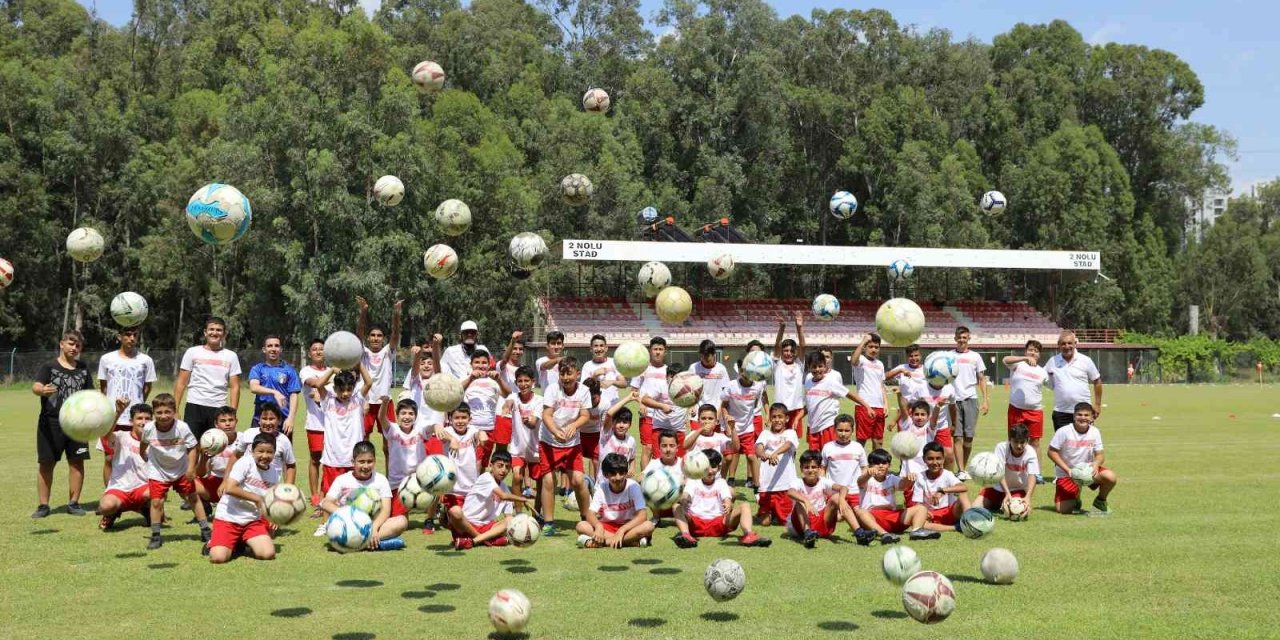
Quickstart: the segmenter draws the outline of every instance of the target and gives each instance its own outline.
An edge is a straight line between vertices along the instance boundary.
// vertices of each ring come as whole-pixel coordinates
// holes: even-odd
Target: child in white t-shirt
[[[617,454],[608,454],[602,460],[601,469],[608,481],[597,486],[584,519],[576,524],[579,546],[587,548],[620,548],[628,546],[646,546],[655,526],[647,516],[645,499],[639,483],[627,477],[628,465],[626,459]]]
[[[376,472],[376,451],[374,445],[367,441],[361,441],[352,448],[353,469],[334,479],[321,505],[322,510],[330,514],[347,504],[349,497],[358,489],[363,488],[373,490],[382,501],[373,517],[372,532],[367,546],[367,550],[394,550],[403,549],[405,544],[400,535],[407,528],[408,522],[406,516],[391,516],[392,492],[386,476]],[[324,535],[324,529],[322,524],[316,535]]]
[[[831,480],[839,496],[851,509],[858,506],[860,494],[857,488],[856,479],[867,465],[866,452],[862,445],[854,440],[855,431],[854,418],[847,414],[841,414],[836,418],[835,427],[836,439],[826,444],[820,452],[822,465],[826,473],[826,477]]]
[[[970,507],[970,502],[967,492],[967,486],[952,472],[944,468],[945,457],[942,446],[937,442],[930,442],[923,446],[923,452],[926,471],[916,477],[912,495],[914,504],[913,509],[925,509],[927,518],[926,529],[940,532],[958,530],[961,514]]]
[[[681,499],[674,508],[675,523],[679,531],[674,540],[679,548],[695,548],[700,537],[725,538],[741,526],[743,533],[739,541],[743,546],[756,547],[769,547],[772,541],[759,535],[753,531],[750,505],[745,502],[734,507],[734,493],[725,480],[715,473],[708,473],[700,480],[687,480]],[[715,449],[707,449],[706,454],[713,468],[721,465],[723,459]]]
[[[470,549],[477,544],[496,547],[508,545],[508,540],[504,535],[511,521],[511,502],[534,508],[535,500],[512,492],[504,482],[511,468],[511,455],[505,451],[497,451],[492,454],[488,471],[478,477],[468,492],[463,505],[450,507],[449,518],[454,535],[454,548],[458,550]]]
[[[834,433],[831,429],[839,412],[841,400],[848,398],[860,408],[867,408],[867,403],[857,393],[848,389],[840,378],[831,372],[825,356],[819,352],[813,352],[806,359],[806,366],[811,377],[804,384],[804,402],[808,425],[807,442],[809,450],[820,451],[825,444],[834,440]]]
[[[1071,468],[1078,464],[1090,464],[1094,469],[1093,482],[1089,488],[1099,491],[1092,505],[1099,514],[1110,514],[1106,499],[1119,481],[1116,474],[1104,465],[1105,457],[1101,433],[1093,423],[1096,415],[1093,406],[1087,402],[1081,402],[1074,406],[1073,423],[1058,429],[1051,440],[1048,457],[1054,463],[1056,476],[1055,507],[1059,513],[1073,513],[1080,510],[1082,489],[1071,477]]]
[[[454,506],[463,506],[467,495],[480,474],[480,449],[487,440],[487,434],[471,425],[471,409],[465,404],[461,404],[449,413],[450,426],[440,431],[439,436],[444,445],[446,455],[453,461],[456,468],[456,477],[454,486],[450,492],[441,497],[442,508],[445,510],[447,526],[452,530],[456,525],[448,521],[447,515]]]
[[[786,530],[791,537],[799,539],[806,548],[813,549],[819,537],[829,539],[834,535],[837,520],[844,519],[853,530],[858,526],[851,507],[841,498],[841,492],[829,478],[822,475],[822,456],[817,450],[806,450],[799,458],[801,476],[788,493],[794,505],[792,513],[786,524]]]
[[[759,463],[755,453],[756,438],[763,430],[762,408],[769,407],[768,393],[764,382],[753,382],[740,373],[739,377],[726,385],[722,394],[721,409],[726,426],[726,431],[734,431],[739,441],[738,450],[726,456],[727,473],[725,475],[730,486],[733,486],[740,454],[746,456],[748,464],[748,476],[747,487],[754,490],[759,482]],[[742,369],[740,360],[738,368]]]
[[[161,529],[165,499],[170,488],[175,489],[191,506],[201,533],[202,542],[208,543],[211,532],[204,507],[199,498],[195,484],[198,441],[186,423],[176,418],[177,401],[171,394],[160,394],[153,399],[154,420],[146,424],[141,434],[139,454],[147,462],[145,474],[149,484],[151,532],[148,549],[153,550],[162,546]]]
[[[274,560],[276,550],[271,538],[272,525],[266,520],[264,498],[274,485],[280,482],[280,469],[274,462],[276,455],[276,434],[263,432],[255,436],[248,449],[248,455],[234,463],[226,477],[214,520],[211,539],[206,548],[211,564],[221,564],[230,560],[237,545],[243,543],[254,557],[260,560]]]
[[[691,452],[713,450],[719,454],[722,461],[726,455],[737,452],[740,444],[735,430],[730,430],[730,436],[718,431],[719,423],[718,419],[719,413],[716,407],[710,404],[703,404],[698,409],[698,431],[692,431],[684,437],[684,449]],[[715,469],[723,474],[728,469],[722,469],[719,465],[715,465]]]
[[[357,365],[362,384],[360,391],[356,391],[356,372],[330,368],[327,374],[316,382],[316,393],[325,416],[325,433],[321,460],[322,466],[321,492],[328,496],[330,486],[334,479],[350,471],[354,465],[352,454],[355,445],[363,440],[365,429],[366,394],[370,391],[372,380],[368,372],[361,366]],[[331,393],[327,385],[332,378],[333,384]]]
[[[924,529],[928,512],[922,507],[898,508],[897,493],[911,491],[917,479],[917,474],[907,472],[901,476],[890,473],[891,456],[885,449],[877,449],[868,454],[868,466],[859,474],[857,482],[860,493],[859,506],[852,511],[861,526],[853,532],[858,545],[866,546],[878,538],[882,544],[893,544],[900,540],[899,534],[910,531],[910,540],[938,539],[941,533]]]
[[[1005,474],[998,485],[985,487],[981,493],[984,507],[992,511],[1008,511],[1008,502],[1011,497],[1023,498],[1030,504],[1040,471],[1036,452],[1029,444],[1029,430],[1027,425],[1019,423],[1010,427],[1008,440],[997,444],[994,451],[995,455],[1005,463]],[[1024,518],[1030,516],[1029,509]]]
[[[796,480],[794,465],[798,441],[795,431],[789,428],[787,406],[778,401],[769,408],[769,430],[762,433],[756,440],[756,454],[760,462],[760,482],[757,492],[759,508],[757,515],[760,526],[770,526],[775,522],[784,523],[791,517],[792,501],[788,493]]]
[[[143,427],[154,418],[151,405],[140,403],[131,406],[128,411],[132,427],[127,431],[112,431],[101,439],[100,447],[111,461],[110,472],[105,492],[99,502],[98,512],[102,516],[98,527],[104,531],[111,529],[120,513],[135,511],[149,521],[149,486],[145,474],[146,461],[139,454]],[[117,410],[128,404],[128,400],[116,398]]]
[[[296,478],[296,460],[290,440],[281,430],[284,418],[280,408],[274,402],[260,405],[258,425],[238,434],[228,447],[232,453],[232,458],[229,463],[232,467],[236,460],[251,448],[251,444],[259,433],[266,433],[276,438],[275,457],[273,464],[281,474],[282,482],[293,485]]]
[[[539,432],[544,398],[535,392],[536,372],[528,365],[518,367],[514,374],[515,391],[506,398],[498,415],[496,432],[505,431],[510,433],[508,449],[511,459],[513,492],[522,496],[531,471],[538,459]],[[522,510],[521,504],[515,504],[516,511]]]

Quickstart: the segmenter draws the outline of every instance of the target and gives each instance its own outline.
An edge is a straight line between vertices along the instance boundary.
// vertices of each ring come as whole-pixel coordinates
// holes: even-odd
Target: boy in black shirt
[[[31,518],[43,518],[50,514],[49,502],[54,468],[65,453],[69,467],[69,497],[67,512],[72,515],[82,516],[86,513],[78,504],[84,477],[84,461],[89,458],[89,444],[72,440],[63,432],[59,423],[59,412],[64,401],[78,390],[93,388],[92,379],[84,362],[77,360],[83,346],[83,338],[78,331],[66,331],[59,344],[60,352],[59,357],[42,366],[31,391],[40,398],[41,406],[37,427],[38,476],[37,480],[38,506]]]

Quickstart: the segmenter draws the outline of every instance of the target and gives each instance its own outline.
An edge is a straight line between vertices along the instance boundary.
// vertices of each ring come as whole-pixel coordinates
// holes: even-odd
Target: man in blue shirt
[[[299,375],[293,367],[281,359],[283,349],[281,337],[269,334],[264,340],[262,351],[267,360],[256,364],[251,368],[249,376],[251,393],[255,394],[253,424],[257,426],[259,413],[263,405],[269,403],[276,404],[284,412],[283,433],[291,437],[293,430],[293,417],[296,411],[301,385]]]

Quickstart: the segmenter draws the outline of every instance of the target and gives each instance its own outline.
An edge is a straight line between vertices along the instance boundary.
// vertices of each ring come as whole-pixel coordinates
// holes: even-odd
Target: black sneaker
[[[202,542],[207,545],[211,539],[211,528],[203,528],[200,535]]]
[[[160,548],[163,544],[162,538],[158,535],[152,535],[147,546],[147,550],[154,550]]]
[[[673,537],[673,540],[678,548],[684,549],[695,548],[698,543],[697,539],[687,534],[678,534]]]
[[[201,555],[205,557],[209,556],[210,552],[210,547],[207,542],[202,545]]]
[[[50,515],[51,511],[50,507],[46,504],[42,504],[37,507],[37,509],[29,516],[33,519],[39,519],[44,518]]]
[[[66,510],[69,515],[78,516],[83,516],[87,514],[86,510],[85,510],[76,502],[69,502],[67,505]]]
[[[811,549],[815,547],[818,536],[815,530],[809,529],[803,533],[803,544],[806,548]]]
[[[187,511],[193,510],[189,502],[183,501],[180,505],[180,510]]]
[[[935,540],[941,538],[941,532],[929,530],[927,529],[921,528],[910,532],[909,537],[910,540]]]
[[[882,545],[896,544],[900,541],[900,536],[890,533],[885,533],[880,537],[880,541]]]
[[[854,536],[857,543],[862,546],[869,546],[875,538],[877,534],[872,530],[863,528],[859,528],[854,531]]]

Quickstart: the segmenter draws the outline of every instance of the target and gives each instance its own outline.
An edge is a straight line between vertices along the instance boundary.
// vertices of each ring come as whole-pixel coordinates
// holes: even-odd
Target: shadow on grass
[[[511,566],[506,568],[506,571],[513,574],[530,574],[535,572],[538,570],[534,567],[530,566]]]
[[[619,572],[628,571],[630,567],[623,565],[603,565],[598,567],[598,570],[604,572]]]
[[[650,570],[649,573],[655,575],[673,575],[681,573],[682,569],[674,567],[658,567]]]
[[[459,557],[464,555],[464,553],[460,551],[440,551],[435,554],[441,557]]]
[[[821,622],[816,625],[819,629],[836,632],[845,632],[856,631],[860,626],[852,622],[840,620],[830,620]]]
[[[146,556],[145,552],[138,551],[134,552],[127,552],[114,555],[118,559],[128,559],[145,557]]]
[[[736,613],[724,611],[711,611],[709,612],[705,612],[700,615],[700,618],[707,621],[716,622],[730,622],[738,620],[741,617]]]
[[[905,612],[889,610],[877,610],[870,613],[873,617],[881,619],[901,619],[909,617]]]
[[[949,575],[948,577],[952,582],[976,584],[980,584],[995,587],[1001,587],[1012,586],[1012,584],[998,584],[986,581],[986,580],[975,576],[967,575]]]
[[[656,558],[638,558],[631,561],[632,564],[637,565],[656,565],[663,564],[663,560]]]
[[[491,633],[486,637],[490,640],[528,640],[531,636],[527,633],[501,633],[496,631]]]
[[[428,604],[418,607],[418,611],[425,613],[447,613],[456,610],[455,605],[445,604]]]
[[[434,551],[438,552],[443,551],[450,551],[455,549],[451,544],[437,544],[435,545],[427,545],[426,549],[430,551]]]
[[[345,632],[332,635],[332,640],[373,640],[377,637],[375,634],[367,632]]]
[[[312,609],[304,607],[294,607],[292,608],[284,608],[275,610],[270,612],[270,616],[282,618],[297,618],[312,614]]]
[[[295,529],[286,529],[278,528],[272,535],[273,538],[282,538],[291,537],[297,535],[298,531]]]
[[[176,568],[179,564],[170,562],[171,563],[156,563],[147,565],[147,569],[157,570]]]
[[[432,591],[406,591],[401,593],[401,597],[405,599],[422,599],[431,598],[437,595]]]
[[[351,579],[341,580],[336,582],[335,585],[340,587],[355,588],[370,588],[382,586],[385,583],[375,580]]]
[[[434,583],[436,584],[427,585],[426,589],[433,591],[453,591],[458,590],[461,588],[459,584],[451,583]]]
[[[498,564],[506,566],[513,566],[526,565],[530,564],[530,560],[516,558],[514,559],[509,559],[501,561]]]
[[[58,529],[47,528],[45,529],[40,529],[31,531],[29,535],[47,535],[57,533],[61,530]]]
[[[655,628],[663,626],[668,623],[665,619],[659,618],[633,618],[627,622],[628,625],[642,628]]]

